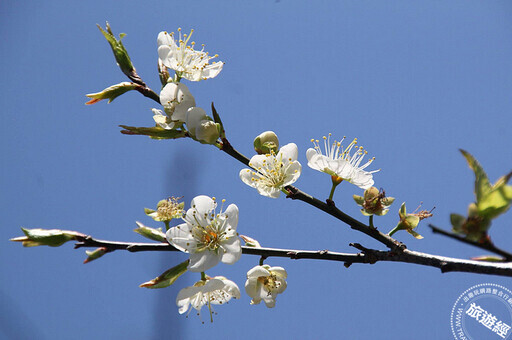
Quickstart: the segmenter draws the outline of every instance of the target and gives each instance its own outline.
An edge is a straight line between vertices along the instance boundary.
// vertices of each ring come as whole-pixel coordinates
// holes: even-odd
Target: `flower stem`
[[[388,234],[388,236],[391,236],[399,230],[400,230],[399,227],[400,226],[397,226],[391,230]]]
[[[264,260],[267,258],[263,256],[262,256],[259,261],[259,265],[262,266],[263,266],[264,262]]]
[[[343,179],[335,175],[333,175],[331,176],[332,182],[332,186],[328,200],[332,201],[333,196],[336,188],[343,180]]]
[[[201,279],[202,281],[206,281],[206,276],[205,272],[201,272]]]
[[[369,218],[369,225],[371,228],[375,228],[374,224],[373,223],[373,216],[375,215],[370,215]]]
[[[168,221],[164,221],[166,229],[166,231],[168,231],[170,227],[169,223],[170,225],[170,222]]]

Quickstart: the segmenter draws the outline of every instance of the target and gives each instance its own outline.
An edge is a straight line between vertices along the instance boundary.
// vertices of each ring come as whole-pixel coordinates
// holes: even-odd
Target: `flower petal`
[[[281,278],[285,279],[287,278],[287,274],[286,270],[282,267],[270,267],[268,270],[277,276]]]
[[[234,204],[230,204],[225,211],[224,214],[228,217],[227,222],[232,229],[236,230],[238,222],[239,211],[237,206]]]
[[[282,155],[283,159],[291,159],[291,161],[296,161],[298,157],[298,148],[296,144],[294,143],[289,143],[282,147],[279,152],[277,156],[278,160],[280,155]]]
[[[217,253],[210,251],[204,251],[197,253],[190,253],[190,262],[188,266],[188,269],[193,272],[202,272],[207,270],[213,267],[219,263],[222,257],[221,252]]]
[[[253,278],[251,278],[247,280],[245,284],[245,290],[247,294],[248,295],[252,298],[259,297],[259,292],[260,288],[257,279]]]
[[[233,264],[239,260],[241,256],[242,252],[242,251],[239,238],[235,236],[226,241],[222,243],[222,247],[223,247],[225,251],[221,259],[222,262],[228,264]]]
[[[169,243],[175,247],[179,250],[187,253],[195,250],[196,242],[191,232],[192,226],[186,223],[184,223],[169,229],[166,233],[166,237]]]
[[[300,163],[296,161],[295,161],[287,168],[286,173],[286,178],[283,184],[283,187],[289,185],[290,185],[297,181],[301,174],[301,170],[302,168]]]
[[[270,274],[269,270],[262,266],[255,266],[250,270],[248,271],[247,276],[249,279],[252,278],[256,279],[259,277],[264,276],[269,276]]]

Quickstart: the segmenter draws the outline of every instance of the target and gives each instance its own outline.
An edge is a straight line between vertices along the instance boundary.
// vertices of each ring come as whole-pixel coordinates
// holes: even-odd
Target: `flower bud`
[[[189,260],[187,260],[169,269],[163,273],[159,276],[151,280],[141,284],[140,287],[155,289],[156,288],[163,288],[167,287],[171,285],[182,275],[187,271],[187,267],[189,263]]]
[[[459,234],[465,235],[466,239],[476,242],[484,243],[488,241],[488,237],[487,232],[490,227],[491,223],[491,219],[481,216],[478,209],[477,205],[474,203],[470,203],[468,207],[468,218],[458,214],[451,214],[450,219],[452,226],[452,231]]]
[[[370,188],[365,190],[364,193],[364,199],[367,201],[372,200],[378,196],[379,196],[380,192],[376,187],[370,187]]]
[[[166,66],[163,64],[161,59],[159,59],[158,62],[158,70],[160,79],[162,86],[166,85],[167,84],[170,77],[170,75]]]
[[[104,99],[108,99],[108,103],[112,102],[116,98],[124,93],[135,89],[138,85],[134,83],[128,82],[122,82],[111,86],[107,88],[100,92],[88,94],[86,96],[92,99],[85,104],[88,105],[94,104]]]
[[[214,122],[212,118],[208,117],[203,109],[198,107],[193,107],[188,110],[186,118],[186,122],[187,128],[191,136],[196,140],[202,143],[207,144],[213,144],[217,141],[220,136],[220,124]]]
[[[248,236],[243,235],[239,235],[245,243],[246,246],[248,247],[252,247],[261,248],[261,246],[259,242],[255,239],[252,238]]]
[[[478,212],[479,212],[477,205],[474,203],[470,203],[468,207],[468,217],[473,218],[478,216]]]
[[[167,243],[166,236],[162,229],[160,228],[157,229],[148,227],[137,221],[136,222],[139,228],[134,229],[134,233],[135,232],[149,239],[160,242],[165,243]]]
[[[101,257],[108,252],[108,249],[105,247],[101,247],[91,251],[86,251],[86,254],[89,256],[84,260],[83,264],[88,263]]]
[[[406,208],[405,201],[400,208],[399,215],[400,219],[396,227],[387,234],[391,236],[396,232],[400,230],[404,230],[413,236],[418,239],[422,239],[424,237],[413,230],[418,226],[421,219],[427,218],[433,215],[429,212],[423,211],[417,214],[414,213],[410,214],[407,213]]]
[[[160,102],[163,106],[166,113],[171,119],[173,121],[185,122],[186,117],[188,109],[189,109],[195,106],[195,100],[187,86],[181,83],[177,83],[171,82],[172,83],[167,83],[160,93]]]
[[[160,221],[167,222],[171,221],[172,219],[181,218],[183,215],[184,202],[178,203],[179,198],[174,197],[170,197],[170,198],[159,201],[157,205],[157,210],[153,210],[151,209],[145,208],[145,213],[156,221]],[[164,240],[165,242],[165,235]]]
[[[277,154],[279,147],[279,143],[277,135],[272,131],[267,131],[262,133],[255,138],[253,143],[255,151],[259,154],[268,154],[272,153]]]
[[[392,197],[386,197],[384,190],[381,191],[375,187],[370,187],[364,191],[364,197],[356,195],[352,196],[357,204],[362,207],[361,213],[366,216],[376,215],[381,216],[385,215],[389,210],[389,206],[396,200]]]
[[[106,32],[102,27],[98,25],[97,26],[106,39],[110,45],[117,63],[123,73],[131,79],[137,78],[140,79],[136,73],[127,51],[121,41],[125,34],[121,32],[119,40],[115,38],[113,33],[108,22],[106,24]]]
[[[77,237],[85,237],[86,235],[77,232],[64,230],[52,229],[29,229],[21,228],[23,232],[26,236],[11,239],[11,241],[22,242],[23,247],[31,247],[45,245],[53,247],[57,247],[60,246],[68,241],[77,239]]]

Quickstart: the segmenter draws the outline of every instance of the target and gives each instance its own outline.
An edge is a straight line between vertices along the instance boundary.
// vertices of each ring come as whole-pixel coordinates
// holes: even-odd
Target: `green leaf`
[[[122,125],[119,126],[126,130],[121,130],[121,133],[131,135],[144,135],[149,136],[156,139],[172,139],[183,138],[188,136],[186,131],[178,130],[170,130],[164,129],[158,126],[152,127],[137,127]]]
[[[127,51],[124,46],[121,40],[125,35],[124,33],[120,34],[120,39],[116,39],[112,31],[108,22],[106,24],[106,32],[102,27],[98,25],[97,26],[108,42],[111,47],[113,53],[115,57],[117,63],[123,73],[129,77],[135,76],[134,68],[131,61]]]
[[[171,285],[182,275],[187,271],[187,267],[189,263],[189,260],[187,260],[166,271],[155,279],[148,281],[140,285],[140,287],[151,288],[149,289],[163,288],[167,287]]]
[[[484,256],[472,257],[471,260],[479,261],[494,262],[503,262],[504,260],[502,257],[490,255],[482,255]]]
[[[25,236],[11,239],[11,241],[22,242],[23,247],[32,247],[36,246],[45,245],[53,247],[57,247],[71,240],[76,239],[76,236],[85,237],[85,235],[77,232],[64,230],[52,229],[29,229],[21,228]]]
[[[111,103],[114,99],[123,94],[129,91],[133,90],[139,86],[138,84],[127,82],[121,82],[123,83],[116,84],[104,89],[100,92],[88,94],[86,96],[92,99],[85,105],[90,105],[104,99],[108,99],[108,103]]]
[[[499,178],[496,182],[492,187],[492,189],[495,189],[503,185],[506,185],[512,176],[512,172],[509,173]]]
[[[101,257],[107,253],[108,251],[109,250],[105,247],[101,247],[91,251],[85,251],[87,256],[89,256],[84,260],[83,264],[88,263]]]
[[[454,213],[450,214],[450,221],[452,225],[452,230],[457,233],[461,233],[462,231],[462,227],[466,219],[464,216],[457,214]]]
[[[489,180],[485,172],[482,167],[478,162],[471,154],[464,150],[459,149],[465,158],[470,168],[474,171],[475,175],[475,192],[477,204],[485,194],[490,191],[491,187]]]
[[[506,185],[505,184],[496,188],[485,194],[477,204],[480,216],[491,219],[495,218],[509,209],[512,202],[512,186]]]
[[[211,105],[211,106],[213,118],[215,123],[219,124],[219,134],[221,139],[225,138],[225,132],[220,116],[216,110],[213,101]]]
[[[135,232],[149,239],[160,242],[165,243],[167,243],[166,236],[166,234],[159,228],[157,229],[148,227],[137,221],[136,224],[140,227],[133,230],[135,231]]]
[[[365,203],[364,197],[357,195],[353,195],[353,198],[356,203],[357,204],[361,206]]]

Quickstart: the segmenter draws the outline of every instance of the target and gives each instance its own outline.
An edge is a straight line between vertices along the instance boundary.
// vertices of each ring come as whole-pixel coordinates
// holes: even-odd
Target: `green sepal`
[[[137,127],[122,125],[118,125],[122,128],[121,133],[129,135],[145,135],[155,139],[176,139],[181,138],[188,137],[187,132],[182,130],[168,130],[158,126],[152,127]]]
[[[157,229],[148,227],[137,221],[138,228],[134,229],[134,233],[135,232],[149,239],[160,242],[167,243],[166,236],[166,234],[162,231],[161,227]]]
[[[152,209],[146,208],[144,208],[144,211],[146,215],[149,215],[157,211]]]
[[[121,40],[127,35],[121,32],[119,40],[115,38],[113,33],[108,22],[106,24],[106,32],[99,24],[97,26],[106,39],[109,44],[110,45],[117,63],[123,73],[129,77],[138,77],[135,72],[135,70],[128,54],[128,53]]]
[[[221,139],[225,139],[225,131],[220,116],[216,110],[213,102],[212,102],[211,106],[213,118],[214,118],[214,122],[218,124],[219,135]]]
[[[404,201],[401,206],[399,211],[399,215],[401,219],[405,218],[406,214],[407,216],[406,210],[406,206]]]
[[[153,289],[159,288],[163,288],[167,287],[171,285],[182,275],[187,271],[188,263],[189,265],[189,260],[187,260],[166,271],[159,276],[154,279],[141,284],[140,287],[148,288]]]
[[[357,204],[361,206],[365,203],[365,201],[364,197],[356,195],[353,195],[353,198],[356,203]]]
[[[379,216],[383,216],[387,214],[389,211],[389,209],[384,209],[380,211],[375,213],[375,215]]]
[[[381,199],[382,204],[388,207],[395,201],[395,198],[393,197],[385,197]]]
[[[410,234],[417,239],[423,239],[423,236],[422,236],[418,233],[411,229],[407,229],[406,231]]]

